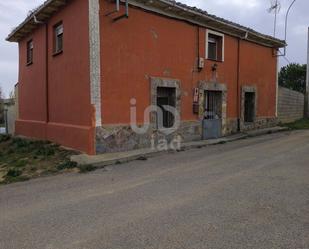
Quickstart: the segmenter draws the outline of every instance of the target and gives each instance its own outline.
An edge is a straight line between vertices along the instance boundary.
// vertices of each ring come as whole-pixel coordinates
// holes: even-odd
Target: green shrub
[[[21,182],[30,180],[30,178],[26,176],[22,176],[12,177],[6,176],[4,179],[4,181],[0,182],[0,184],[8,184],[17,182]]]
[[[31,141],[25,139],[19,138],[15,137],[17,138],[13,138],[12,144],[16,147],[14,148],[21,149],[19,148],[29,147],[27,146],[31,145]]]
[[[11,137],[10,135],[0,135],[0,143],[8,141],[12,138]]]
[[[8,156],[9,155],[14,153],[14,150],[11,148],[10,147],[7,151]]]
[[[28,160],[26,159],[21,159],[16,162],[12,164],[12,166],[20,168],[24,167],[28,164]]]
[[[57,169],[60,170],[68,169],[72,169],[77,167],[77,163],[69,160],[66,161],[57,166]]]
[[[55,155],[56,151],[54,150],[56,149],[50,146],[44,146],[39,148],[38,148],[35,153],[37,157],[38,156],[45,156],[43,157],[51,156]]]
[[[17,177],[21,175],[22,173],[22,171],[17,169],[9,169],[6,175],[6,177]]]
[[[289,128],[294,130],[309,129],[309,119],[302,119],[298,120],[292,123],[285,124],[282,126],[285,126]]]
[[[30,171],[34,172],[37,171],[37,167],[34,166],[30,168]]]
[[[82,165],[78,166],[79,172],[82,173],[87,173],[93,171],[97,169],[96,167],[90,164],[88,165]]]

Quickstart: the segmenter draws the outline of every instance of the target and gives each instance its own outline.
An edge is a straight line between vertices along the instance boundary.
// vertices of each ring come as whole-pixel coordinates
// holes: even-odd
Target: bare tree
[[[15,100],[15,94],[13,90],[11,91],[10,91],[9,95],[9,99],[13,101]]]

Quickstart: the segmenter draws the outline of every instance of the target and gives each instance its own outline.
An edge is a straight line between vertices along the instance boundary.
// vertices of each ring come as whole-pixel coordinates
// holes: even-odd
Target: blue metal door
[[[222,136],[222,92],[218,91],[206,91],[205,94],[205,108],[203,124],[203,139],[213,139],[218,138]]]

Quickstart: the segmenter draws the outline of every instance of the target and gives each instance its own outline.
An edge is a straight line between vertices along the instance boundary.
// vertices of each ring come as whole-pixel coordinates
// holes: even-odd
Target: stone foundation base
[[[134,132],[130,126],[108,126],[98,127],[96,130],[96,150],[97,154],[119,152],[141,149],[146,148],[150,148],[154,144],[158,144],[159,141],[163,139],[170,143],[174,139],[180,137],[182,142],[199,141],[202,137],[202,121],[187,121],[181,123],[180,128],[174,133],[167,135],[157,130],[150,130],[144,134],[138,134]],[[252,123],[245,123],[241,122],[240,127],[242,132],[243,131],[266,128],[276,126],[278,123],[277,119],[272,117],[263,117],[255,119],[257,120]],[[226,124],[223,128],[225,131],[224,136],[238,133],[238,123],[237,118],[228,118]]]
[[[171,134],[167,135],[157,130],[151,130],[144,134],[138,134],[134,132],[130,126],[108,126],[98,127],[96,130],[96,151],[98,154],[103,153],[108,153],[128,151],[133,150],[147,148],[151,148],[152,144],[157,144],[161,139],[165,139],[169,143],[174,139],[180,136],[182,142],[197,141],[201,139],[201,133],[202,131],[201,122],[197,121],[189,121],[187,122],[182,122],[180,128],[175,132]]]
[[[229,135],[234,134],[238,132],[238,122],[237,118],[228,118],[227,121],[226,130],[226,134],[224,135]]]
[[[242,131],[246,131],[258,129],[268,128],[276,126],[279,122],[277,118],[273,117],[259,117],[252,123],[241,123],[241,129]]]

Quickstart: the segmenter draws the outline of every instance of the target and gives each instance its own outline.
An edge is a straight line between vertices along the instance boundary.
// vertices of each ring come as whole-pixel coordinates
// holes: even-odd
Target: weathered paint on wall
[[[242,86],[255,87],[258,97],[257,120],[275,119],[276,85],[276,66],[277,58],[273,56],[273,49],[233,37],[225,35],[225,47],[224,62],[206,60],[204,70],[197,70],[197,57],[205,57],[206,29],[188,23],[130,7],[130,17],[114,22],[112,18],[125,13],[122,5],[121,12],[107,16],[106,14],[115,9],[114,1],[100,0],[100,39],[99,60],[91,66],[90,59],[96,58],[92,52],[90,56],[91,36],[89,30],[89,1],[73,0],[48,20],[48,76],[46,79],[46,30],[44,24],[19,43],[20,60],[19,91],[20,115],[16,125],[17,134],[43,139],[47,139],[92,154],[97,152],[98,140],[102,139],[102,151],[108,150],[108,146],[113,145],[114,141],[106,141],[105,137],[112,133],[103,129],[108,125],[113,132],[118,127],[127,127],[127,129],[119,129],[119,134],[115,136],[119,144],[129,143],[122,148],[135,148],[138,143],[148,144],[150,139],[143,137],[137,138],[133,144],[129,141],[125,141],[126,137],[134,136],[128,125],[130,121],[130,100],[134,97],[137,101],[137,115],[138,123],[144,123],[144,109],[151,104],[151,77],[180,80],[181,106],[182,133],[189,138],[199,136],[200,130],[199,115],[193,113],[193,89],[199,86],[199,82],[224,84],[227,89],[226,94],[227,102],[224,108],[226,112],[226,133],[237,130],[237,118],[241,111],[240,102]],[[64,53],[53,57],[53,26],[61,20],[64,24]],[[26,67],[26,44],[29,39],[34,39],[34,63]],[[94,89],[99,89],[90,76],[94,79],[100,78],[102,128],[98,122],[99,109],[93,106],[99,98]],[[90,69],[99,65],[101,69],[100,75]],[[213,64],[218,64],[217,72],[213,74],[212,69]],[[237,78],[240,84],[237,89]],[[239,60],[239,76],[238,73],[238,58]]]
[[[89,41],[88,12],[88,1],[80,0],[71,1],[71,2],[50,18],[48,24],[48,92],[46,89],[47,84],[46,77],[46,26],[43,24],[30,35],[19,43],[20,64],[19,83],[19,97],[20,115],[16,125],[16,133],[41,139],[47,139],[61,144],[73,148],[90,153],[94,153],[94,129],[92,125],[93,108],[90,103],[90,83],[89,60]],[[64,30],[64,43],[63,53],[53,57],[53,26],[61,21],[63,22]],[[26,43],[32,38],[34,45],[34,57],[32,65],[26,66]]]
[[[124,9],[113,16],[104,15],[116,7],[108,1],[101,0],[101,46],[102,91],[103,125],[122,124],[129,124],[129,118],[130,98],[137,98],[138,122],[143,123],[143,111],[150,103],[150,76],[177,79],[181,81],[182,95],[181,118],[186,121],[198,119],[198,115],[193,114],[192,110],[193,98],[192,92],[194,87],[198,87],[199,80],[210,82],[216,77],[216,82],[226,84],[228,89],[227,118],[237,119],[237,83],[238,39],[225,34],[225,61],[221,62],[207,60],[202,71],[197,71],[197,57],[205,57],[206,29],[184,22],[172,19],[135,8],[130,8],[130,18],[113,22],[112,18],[123,13]],[[240,90],[242,85],[251,86],[256,86],[259,98],[257,112],[258,117],[275,117],[276,89],[276,64],[277,58],[273,56],[273,49],[255,44],[241,39],[240,44]],[[213,75],[211,68],[215,63],[218,65],[217,74]]]
[[[277,58],[273,54],[273,49],[260,46],[242,40],[241,44],[240,55],[240,81],[241,85],[250,86],[255,86],[257,91],[258,98],[257,115],[259,117],[274,117],[276,113],[276,86]]]

